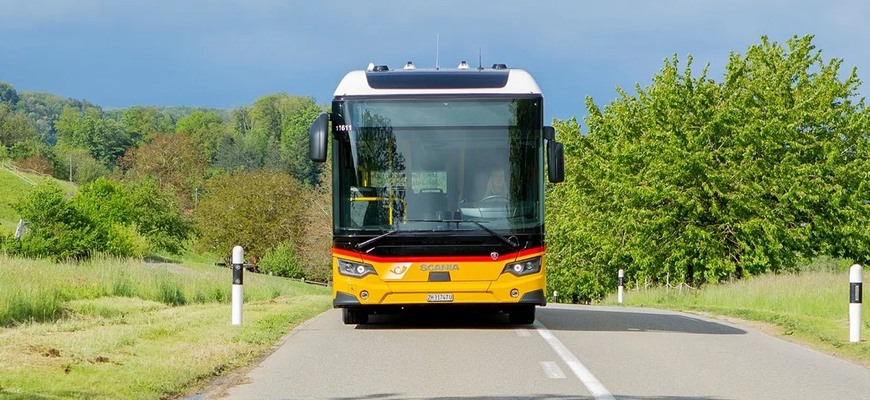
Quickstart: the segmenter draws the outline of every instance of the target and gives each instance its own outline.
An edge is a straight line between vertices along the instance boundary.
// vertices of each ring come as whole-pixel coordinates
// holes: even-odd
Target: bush
[[[304,277],[304,275],[300,260],[292,243],[288,241],[284,241],[277,246],[268,250],[258,264],[260,271],[268,274],[296,279]]]
[[[83,258],[89,256],[92,250],[98,247],[100,235],[89,218],[72,206],[71,202],[66,199],[62,190],[56,183],[45,183],[40,185],[15,207],[24,220],[28,222],[29,233],[21,238],[19,250],[23,255],[31,257],[51,257],[57,260],[76,258]]]

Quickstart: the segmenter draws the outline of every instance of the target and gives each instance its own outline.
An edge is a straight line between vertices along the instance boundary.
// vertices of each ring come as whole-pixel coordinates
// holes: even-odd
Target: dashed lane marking
[[[539,363],[549,379],[565,379],[566,377],[565,373],[562,370],[557,364],[556,362],[550,361],[543,361]]]

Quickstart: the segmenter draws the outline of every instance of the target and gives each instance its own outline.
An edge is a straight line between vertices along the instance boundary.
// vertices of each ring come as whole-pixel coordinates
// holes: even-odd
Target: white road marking
[[[580,380],[596,400],[615,400],[614,396],[610,393],[606,387],[579,361],[575,355],[545,327],[539,322],[535,322],[534,326],[541,336],[550,346]]]
[[[543,361],[539,363],[549,379],[565,379],[566,377],[565,373],[562,370],[555,362],[551,361]]]
[[[527,329],[523,329],[522,328],[514,330],[519,337],[529,337],[531,336],[531,332]]]

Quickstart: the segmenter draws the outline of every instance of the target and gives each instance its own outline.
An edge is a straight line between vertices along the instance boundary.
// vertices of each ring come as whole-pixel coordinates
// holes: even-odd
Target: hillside
[[[0,234],[5,235],[13,233],[19,221],[18,213],[14,210],[13,206],[28,193],[40,182],[48,180],[57,182],[70,196],[78,190],[76,185],[65,181],[61,181],[47,176],[19,171],[10,166],[6,162],[0,165],[0,185],[3,189],[0,192]]]

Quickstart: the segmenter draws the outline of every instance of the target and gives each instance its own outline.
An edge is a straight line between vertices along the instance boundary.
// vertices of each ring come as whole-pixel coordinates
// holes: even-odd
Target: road
[[[565,399],[870,399],[870,369],[860,366],[755,331],[687,314],[645,309],[552,305],[539,309],[536,325],[521,327],[509,326],[502,315],[470,314],[461,315],[421,314],[375,317],[372,325],[342,326],[339,310],[328,311],[299,326],[271,356],[236,380],[238,384],[198,397],[230,399],[503,399],[508,398]]]

